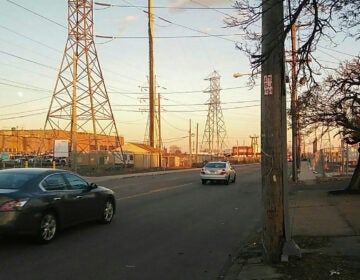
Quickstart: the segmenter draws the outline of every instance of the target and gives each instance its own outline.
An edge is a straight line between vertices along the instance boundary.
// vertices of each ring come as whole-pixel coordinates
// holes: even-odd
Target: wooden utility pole
[[[291,85],[291,112],[292,134],[292,179],[294,182],[298,181],[298,175],[300,167],[301,147],[301,135],[299,130],[298,105],[297,107],[298,100],[298,96],[297,92],[298,86],[298,63],[304,62],[298,59],[297,52],[297,31],[298,27],[304,26],[308,26],[311,24],[301,24],[293,23],[291,27],[291,40],[292,46],[291,55],[291,59],[285,61],[291,63],[292,80]],[[308,58],[307,61],[311,61]]]
[[[195,154],[196,152],[195,159],[196,165],[198,162],[198,143],[199,145],[198,140],[198,135],[199,125],[197,122],[196,131],[196,149]]]
[[[155,140],[155,99],[156,93],[154,69],[154,60],[153,37],[153,21],[154,23],[153,16],[153,0],[148,0],[148,26],[149,48],[149,138],[150,146],[155,148],[156,145]]]
[[[296,38],[297,40],[296,32],[297,26],[296,28],[296,23],[293,23],[291,29],[292,54],[291,67],[292,72],[291,95],[291,103],[292,137],[292,180],[297,183],[298,179],[298,174],[297,170],[299,166],[298,163],[298,155],[297,151],[298,141],[298,136],[297,138],[298,133],[297,102],[297,62],[298,64],[297,57],[297,51]]]
[[[285,172],[286,168],[286,145],[287,141],[286,132],[286,103],[285,80],[284,36],[283,9],[283,0],[262,0],[262,55],[264,60],[262,64],[261,74],[262,78],[261,87],[261,148],[262,158],[261,163],[262,185],[263,215],[263,242],[265,259],[270,262],[278,262],[281,256],[282,242],[284,238],[284,216],[283,191],[286,180]]]
[[[161,112],[160,93],[158,93],[157,108],[158,106],[158,140],[159,158],[159,166],[161,169],[162,165],[162,144],[161,127]]]
[[[192,167],[192,137],[191,122],[191,118],[189,121],[189,167]]]

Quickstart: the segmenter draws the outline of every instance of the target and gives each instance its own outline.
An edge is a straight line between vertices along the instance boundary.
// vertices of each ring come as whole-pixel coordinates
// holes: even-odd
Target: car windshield
[[[35,176],[31,174],[13,173],[10,173],[2,172],[0,174],[0,189],[21,189],[24,184],[30,180]]]
[[[210,162],[206,164],[205,167],[208,168],[224,168],[226,167],[226,163],[220,162]]]

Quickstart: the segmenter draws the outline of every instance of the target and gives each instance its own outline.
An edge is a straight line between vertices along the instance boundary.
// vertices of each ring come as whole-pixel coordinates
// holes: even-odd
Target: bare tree
[[[284,19],[285,33],[284,42],[291,31],[292,25],[298,23],[306,23],[309,25],[300,34],[297,52],[300,71],[308,71],[309,81],[315,82],[315,77],[322,65],[313,54],[317,46],[320,41],[327,40],[335,46],[342,42],[335,41],[335,34],[339,39],[339,34],[342,34],[343,38],[352,37],[356,39],[360,39],[360,18],[357,13],[360,9],[360,0],[286,0],[287,10]],[[261,34],[261,21],[263,13],[262,6],[267,0],[239,0],[234,3],[236,10],[236,15],[228,16],[225,20],[226,27],[231,28],[237,27],[245,34],[243,42],[237,44],[236,47],[247,54],[253,67],[253,73],[257,73],[264,60],[268,57],[269,53],[261,53],[261,42],[266,34]]]
[[[356,82],[351,80],[356,73],[358,58],[340,69],[336,79],[329,77],[325,86],[333,93],[326,97],[324,86],[318,85],[317,76],[325,66],[320,63],[315,55],[319,42],[327,41],[334,46],[341,44],[344,39],[350,37],[360,40],[360,19],[358,15],[360,0],[286,0],[286,12],[283,19],[284,27],[284,44],[294,24],[302,23],[307,25],[298,38],[296,53],[298,65],[298,72],[303,71],[302,76],[307,76],[308,86],[312,88],[304,94],[302,100],[308,102],[303,104],[303,110],[300,106],[295,113],[301,117],[301,113],[317,116],[317,122],[304,119],[300,128],[310,130],[321,122],[329,129],[341,126],[341,133],[347,143],[352,144],[359,143],[359,113],[356,113],[358,101],[358,95],[351,92],[356,88]],[[268,53],[261,50],[261,43],[269,34],[261,34],[261,21],[264,14],[268,11],[262,8],[268,0],[239,0],[234,3],[236,14],[228,16],[225,20],[226,28],[237,28],[244,33],[244,40],[236,45],[238,49],[248,55],[252,68],[253,73],[259,73],[261,66],[271,53],[271,49]],[[349,187],[359,186],[358,176],[359,168],[357,167]],[[320,104],[322,104],[323,119],[310,109],[314,108],[319,109]],[[319,102],[327,98],[329,103]],[[348,75],[351,68],[354,75]],[[343,94],[341,99],[337,98],[339,94]],[[316,107],[309,106],[310,102]],[[332,112],[331,115],[325,112]]]
[[[331,76],[327,77],[323,84],[319,85],[315,85],[305,92],[299,98],[298,115],[302,126],[310,132],[320,125],[328,130],[336,128],[344,141],[348,144],[353,145],[360,143],[360,57],[358,56],[351,61],[341,64],[338,70]],[[347,190],[360,189],[360,147],[359,150],[359,157],[358,162]]]

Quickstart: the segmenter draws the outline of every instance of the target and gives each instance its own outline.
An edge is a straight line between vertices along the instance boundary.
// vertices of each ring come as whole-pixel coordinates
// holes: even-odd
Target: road
[[[215,184],[202,185],[199,178],[199,170],[171,173],[163,175],[118,179],[102,177],[97,179],[97,183],[111,188],[115,191],[117,199],[117,209],[114,221],[109,225],[99,225],[95,223],[88,223],[62,231],[52,243],[43,246],[35,245],[27,238],[0,239],[0,279],[72,280],[95,279],[117,280],[122,279],[130,280],[163,279],[179,280],[186,279],[214,279],[223,274],[230,260],[245,241],[260,225],[261,201],[261,181],[259,164],[237,166],[237,182],[229,185]]]

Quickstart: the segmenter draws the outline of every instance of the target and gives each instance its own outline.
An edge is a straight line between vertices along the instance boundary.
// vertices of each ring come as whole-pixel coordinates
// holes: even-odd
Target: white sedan
[[[231,182],[235,182],[236,180],[236,173],[229,162],[209,162],[201,169],[200,176],[202,183],[202,184],[206,184],[208,181],[213,182],[223,182],[227,185]]]

